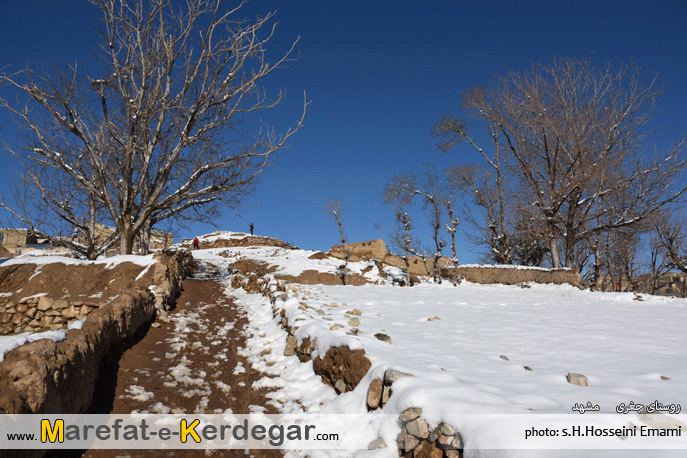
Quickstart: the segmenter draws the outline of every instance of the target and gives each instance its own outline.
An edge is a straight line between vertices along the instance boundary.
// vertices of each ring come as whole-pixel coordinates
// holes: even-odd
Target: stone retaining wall
[[[288,296],[284,282],[279,280],[267,280],[254,274],[245,275],[240,273],[234,273],[231,278],[232,287],[245,289],[248,293],[259,293],[270,298],[274,317],[281,316],[280,326],[287,332],[287,339],[285,355],[290,356],[296,355],[302,363],[312,360],[312,354],[316,347],[317,340],[305,337],[299,345],[295,333],[298,328],[289,324],[284,310],[276,307],[276,299],[287,300]],[[366,374],[371,365],[363,350],[351,350],[347,347],[331,347],[323,357],[319,356],[313,359],[313,367],[316,374],[321,376],[323,382],[335,388],[337,393],[352,391]]]
[[[175,304],[175,300],[181,293],[183,280],[191,274],[194,268],[194,260],[190,252],[186,250],[161,250],[154,253],[154,257],[158,262],[154,267],[152,284],[149,289],[155,297],[155,307],[160,312],[166,312]]]
[[[3,287],[9,290],[32,291],[46,289],[40,296],[21,293],[30,297],[17,300],[0,301],[0,335],[8,335],[26,332],[41,332],[51,330],[67,329],[69,323],[83,319],[109,301],[108,296],[117,296],[123,291],[130,291],[151,285],[150,290],[155,297],[155,305],[162,313],[173,304],[174,298],[178,296],[185,273],[192,271],[193,263],[191,255],[186,251],[163,250],[154,253],[153,257],[158,262],[147,268],[124,262],[112,268],[102,264],[68,265],[57,263],[41,266],[31,264],[17,265],[2,269]],[[77,285],[88,293],[78,295],[74,293]],[[60,283],[59,288],[47,283]]]
[[[81,329],[68,331],[66,340],[56,343],[48,339],[42,339],[22,346],[8,353],[0,364],[0,414],[26,414],[51,413],[74,414],[86,412],[91,404],[100,364],[105,355],[131,337],[141,325],[152,320],[155,312],[153,296],[143,291],[132,294],[124,294],[115,300],[91,313]]]
[[[127,339],[131,338],[141,326],[152,321],[156,313],[156,303],[163,309],[175,298],[184,277],[190,273],[192,262],[189,252],[166,252],[155,256],[161,262],[155,265],[155,275],[159,294],[153,295],[146,289],[140,288],[123,291],[118,297],[104,305],[89,311],[87,318],[81,329],[68,330],[66,340],[58,343],[45,339],[26,344],[6,354],[4,361],[0,362],[0,414],[60,413],[65,414],[85,413],[90,406],[101,362],[108,353],[121,347]],[[167,298],[162,302],[158,302],[158,298]]]
[[[458,458],[462,457],[463,443],[462,436],[453,426],[443,423],[431,429],[428,423],[421,417],[422,409],[418,408],[408,408],[401,413],[400,420],[403,425],[397,439],[397,444],[400,456],[410,458]]]

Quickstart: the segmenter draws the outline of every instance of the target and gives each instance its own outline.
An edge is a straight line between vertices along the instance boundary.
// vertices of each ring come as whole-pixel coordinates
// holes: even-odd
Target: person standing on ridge
[[[252,223],[250,223],[249,226],[251,236],[253,235],[254,229],[254,224]]]
[[[193,240],[192,244],[193,248],[193,250],[198,250],[200,245],[200,243],[198,237],[196,236]]]

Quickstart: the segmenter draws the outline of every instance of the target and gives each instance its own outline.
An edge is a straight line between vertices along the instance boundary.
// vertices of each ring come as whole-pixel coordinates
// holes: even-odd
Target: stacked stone
[[[383,407],[388,401],[392,393],[392,387],[393,383],[400,379],[412,375],[393,369],[387,369],[384,374],[383,379],[375,378],[369,385],[367,397],[367,404],[368,410],[374,410]]]
[[[54,300],[45,296],[29,298],[17,303],[11,301],[3,305],[3,310],[0,314],[0,335],[7,335],[26,332],[42,332],[50,330],[64,329],[70,322],[83,319],[92,311],[98,308],[98,305],[86,304],[82,301],[68,302],[66,298]]]
[[[285,285],[281,281],[273,279],[258,278],[256,273],[252,273],[245,275],[239,272],[232,272],[231,279],[231,284],[233,288],[240,288],[246,290],[247,292],[260,293],[265,297],[269,297],[272,308],[272,313],[275,318],[279,316],[280,327],[287,332],[287,338],[284,353],[285,356],[297,356],[301,362],[306,362],[311,360],[311,356],[316,347],[317,339],[304,338],[299,346],[295,333],[298,328],[290,325],[285,315],[286,313],[285,309],[276,306],[277,299],[284,302],[289,298]],[[307,305],[302,301],[299,307],[304,310],[307,309]],[[294,291],[294,287],[289,285],[289,290]]]
[[[18,303],[11,301],[0,306],[0,335],[8,335],[26,332],[40,332],[63,329],[67,328],[68,324],[78,320],[83,320],[93,311],[98,309],[100,305],[78,301],[69,301],[70,297],[67,292],[61,299],[52,299],[46,296],[28,298]],[[183,279],[191,273],[193,266],[193,261],[190,253],[177,251],[164,250],[155,253],[154,258],[160,262],[155,264],[152,285],[147,289],[155,296],[155,307],[161,312],[168,310],[172,301],[179,294]]]
[[[154,266],[153,283],[148,289],[155,296],[155,308],[162,314],[170,309],[174,299],[180,294],[182,286],[183,280],[192,273],[194,266],[194,261],[192,256],[189,251],[185,250],[181,251],[177,250],[160,250],[153,253],[153,258],[158,261]]]
[[[450,425],[442,423],[431,431],[427,422],[421,418],[422,408],[408,408],[400,415],[400,419],[403,424],[401,432],[397,438],[397,443],[400,454],[404,457],[421,458],[460,458],[462,454],[463,444],[461,435]]]
[[[323,381],[331,386],[339,393],[353,390],[368,371],[371,363],[365,356],[364,350],[351,350],[347,347],[338,347],[330,348],[324,356],[318,357],[313,360],[312,355],[317,346],[317,338],[304,337],[299,344],[295,334],[298,327],[290,325],[285,310],[277,305],[277,301],[284,302],[290,298],[285,285],[281,280],[261,278],[253,282],[250,278],[237,272],[232,272],[232,286],[250,291],[251,285],[257,285],[256,290],[270,299],[274,318],[279,317],[280,327],[287,332],[287,336],[284,356],[297,356],[301,362],[313,361],[313,366],[315,373],[321,376]],[[309,308],[305,302],[301,302],[298,309],[305,310]],[[290,284],[287,290],[296,292],[296,288]],[[362,313],[354,310],[351,314],[356,315]],[[322,314],[323,312],[312,308]]]
[[[285,289],[281,281],[273,279],[268,280],[259,276],[256,272],[242,273],[232,268],[230,269],[231,279],[230,281],[232,288],[240,288],[249,293],[260,293],[264,296],[270,296],[270,293],[284,291]]]

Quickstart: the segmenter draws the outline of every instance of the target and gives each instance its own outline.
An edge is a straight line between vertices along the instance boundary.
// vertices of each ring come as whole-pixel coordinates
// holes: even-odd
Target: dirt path
[[[264,376],[254,371],[244,357],[238,355],[237,350],[245,345],[245,337],[241,334],[247,322],[245,314],[224,292],[224,286],[217,281],[217,273],[205,266],[192,278],[184,281],[182,295],[178,298],[176,308],[169,313],[169,323],[160,321],[142,333],[118,358],[103,365],[98,389],[90,413],[129,413],[133,411],[164,414],[169,413],[222,413],[229,409],[236,414],[245,414],[254,412],[277,413],[275,408],[267,405],[267,389],[253,389],[251,384]],[[82,455],[88,457],[109,457],[122,456],[135,457],[248,456],[244,450],[205,451],[107,450],[91,450]],[[259,457],[276,457],[284,455],[276,450],[255,450],[249,455]]]

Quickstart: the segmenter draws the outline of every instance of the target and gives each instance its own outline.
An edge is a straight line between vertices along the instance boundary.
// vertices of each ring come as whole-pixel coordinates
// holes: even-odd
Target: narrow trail
[[[245,346],[245,338],[242,333],[248,321],[241,308],[224,293],[225,286],[220,281],[220,275],[213,266],[202,265],[193,277],[184,280],[182,293],[176,302],[176,306],[169,314],[169,323],[159,321],[149,328],[121,353],[121,357],[110,361],[103,365],[94,402],[89,413],[127,414],[133,412],[162,414],[187,413],[210,414],[228,412],[246,414],[255,412],[278,413],[275,408],[267,404],[268,389],[253,389],[251,385],[265,375],[252,369],[246,358],[239,356],[237,350]],[[248,453],[243,450],[220,450],[214,451],[194,450],[90,450],[83,453],[85,457],[189,457],[196,456],[231,457],[238,456],[275,457],[284,456],[279,450],[255,450]]]

